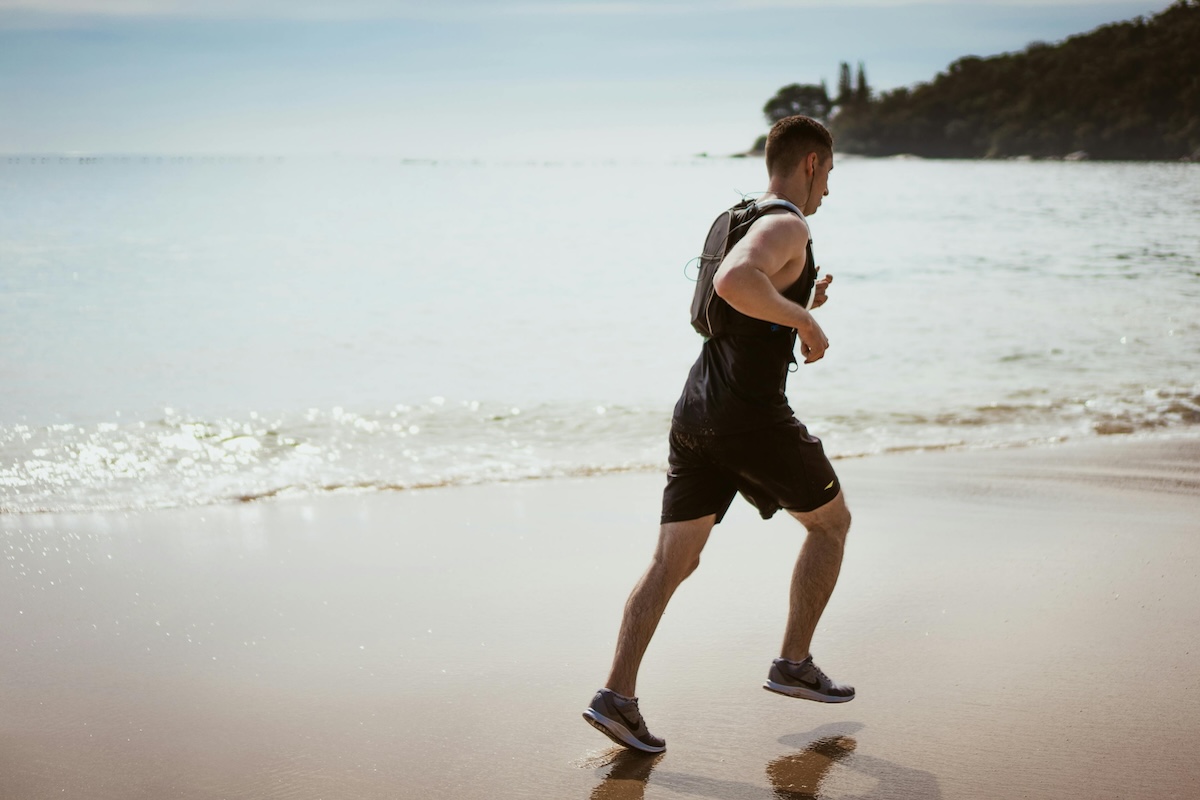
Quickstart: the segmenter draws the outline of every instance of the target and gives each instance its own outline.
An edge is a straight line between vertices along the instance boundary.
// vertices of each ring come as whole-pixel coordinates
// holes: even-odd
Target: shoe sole
[[[854,699],[854,694],[843,697],[828,695],[824,695],[809,689],[781,684],[769,680],[764,683],[762,688],[769,691],[790,697],[826,703],[843,703]]]
[[[626,727],[615,721],[609,719],[589,708],[582,713],[583,719],[618,745],[648,753],[660,753],[666,750],[665,744],[659,748],[644,743],[637,739]]]

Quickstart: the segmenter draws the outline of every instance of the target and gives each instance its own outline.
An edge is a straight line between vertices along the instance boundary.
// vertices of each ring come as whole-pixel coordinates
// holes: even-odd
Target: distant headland
[[[929,82],[875,94],[868,85],[862,62],[853,81],[849,65],[842,62],[837,93],[831,97],[825,84],[792,84],[781,88],[762,109],[769,123],[792,114],[805,114],[826,122],[835,136],[838,152],[875,156],[912,155],[931,158],[1053,158],[1117,160],[1200,160],[1200,0],[1180,0],[1156,15],[1107,25],[1055,44],[1034,42],[1021,51],[986,58],[963,56]],[[761,154],[767,138],[762,135],[748,154]]]

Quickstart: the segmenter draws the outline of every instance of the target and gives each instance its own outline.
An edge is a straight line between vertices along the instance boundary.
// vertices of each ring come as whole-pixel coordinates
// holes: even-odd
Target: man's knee
[[[790,512],[806,529],[809,533],[835,539],[844,542],[848,534],[851,523],[851,514],[843,496],[840,492],[834,499],[825,505],[813,511],[807,512]]]
[[[654,558],[652,567],[661,577],[665,581],[677,586],[690,576],[698,568],[700,561],[699,554],[689,559],[677,558],[669,558],[657,553]]]
[[[701,554],[715,520],[714,516],[710,516],[696,520],[664,524],[661,529],[659,542],[654,556],[655,566],[666,579],[676,583],[682,582],[698,568]]]
[[[828,535],[835,537],[844,542],[848,534],[851,524],[851,515],[848,508],[843,507],[842,512],[829,525]]]
[[[852,519],[851,513],[846,503],[842,499],[838,513],[833,525],[839,535],[843,538],[846,536],[850,528]]]
[[[824,521],[822,523],[805,526],[808,534],[820,536],[824,538],[842,543],[846,541],[849,529],[849,516],[847,515],[844,519]]]

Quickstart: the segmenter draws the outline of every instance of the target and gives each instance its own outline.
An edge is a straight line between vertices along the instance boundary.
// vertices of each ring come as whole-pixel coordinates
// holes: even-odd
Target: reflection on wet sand
[[[630,750],[622,749],[613,753],[610,763],[612,767],[603,781],[593,789],[589,800],[642,800],[648,779],[656,764],[664,757],[665,753],[647,754]]]
[[[780,741],[784,744],[805,743],[800,751],[772,759],[765,768],[774,800],[820,800],[831,788],[835,797],[852,797],[856,800],[941,800],[942,796],[937,780],[931,773],[906,767],[857,752],[857,742],[850,734],[863,728],[858,722],[823,726],[809,733],[785,736]],[[655,785],[680,794],[724,800],[736,797],[762,797],[764,792],[763,786],[656,769],[666,753],[649,755],[627,750],[613,749],[596,766],[611,765],[608,775],[591,791],[590,800],[643,800],[652,772]],[[839,765],[835,782],[841,789],[826,786],[835,764]],[[845,780],[859,781],[849,796]]]
[[[851,735],[862,730],[864,726],[856,721],[822,726],[806,733],[781,737],[781,744],[804,747],[798,754],[777,758],[768,764],[767,773],[778,800],[805,800],[821,797],[830,790],[836,796],[856,800],[941,800],[942,794],[936,777],[927,771],[911,768],[857,751],[857,742]],[[830,780],[831,768],[838,763],[834,779]]]
[[[853,751],[857,745],[853,738],[846,736],[829,736],[815,741],[799,753],[783,756],[772,761],[765,768],[777,798],[781,800],[808,800],[818,798],[821,785],[833,764]]]

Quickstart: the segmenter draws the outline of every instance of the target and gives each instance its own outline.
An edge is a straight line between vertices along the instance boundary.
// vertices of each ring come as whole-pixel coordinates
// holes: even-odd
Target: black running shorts
[[[769,519],[780,509],[804,512],[815,510],[835,498],[840,489],[839,482],[818,438],[810,435],[804,425],[793,418],[770,427],[738,434],[700,435],[682,431],[673,426],[670,433],[669,467],[663,496],[661,522],[687,521],[714,514],[719,524],[738,492],[755,507],[764,519]]]

